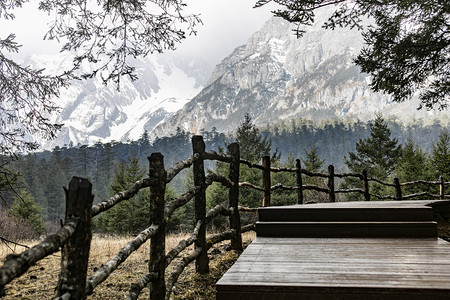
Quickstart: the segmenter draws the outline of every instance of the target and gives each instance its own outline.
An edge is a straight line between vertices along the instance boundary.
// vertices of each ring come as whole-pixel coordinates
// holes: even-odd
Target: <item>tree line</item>
[[[436,180],[441,175],[448,180],[450,167],[450,138],[448,130],[438,123],[428,126],[411,125],[403,126],[379,116],[371,123],[335,121],[319,124],[304,120],[294,120],[287,124],[282,123],[262,128],[256,127],[248,114],[234,133],[229,135],[212,130],[202,132],[206,143],[206,149],[224,152],[227,145],[235,141],[240,144],[242,159],[259,164],[263,156],[270,155],[272,166],[295,168],[295,159],[300,158],[304,169],[315,172],[324,171],[330,163],[341,171],[361,172],[366,169],[370,177],[385,181],[398,177],[401,182],[417,180]],[[100,143],[90,146],[73,146],[57,147],[51,151],[25,155],[10,163],[11,174],[22,174],[15,177],[15,189],[2,192],[2,210],[8,210],[11,217],[25,218],[37,234],[52,230],[63,216],[65,195],[63,188],[73,175],[89,178],[93,184],[96,203],[120,191],[128,188],[136,181],[144,177],[148,162],[147,157],[154,152],[161,152],[165,157],[166,166],[170,167],[180,160],[185,159],[192,153],[191,133],[178,129],[173,135],[150,141],[146,131],[137,141]],[[144,225],[148,215],[148,192],[143,191],[130,201],[125,202],[95,220],[96,230],[121,234],[138,232]],[[188,230],[193,224],[186,223],[194,209],[188,205],[177,211],[169,226],[169,230]],[[184,177],[173,183],[167,190],[166,198],[170,199],[182,193],[193,180],[190,172],[185,172]],[[242,188],[239,203],[244,206],[255,207],[260,205],[262,195],[259,191]],[[225,200],[227,191],[219,185],[214,184],[207,192],[208,209]],[[240,170],[240,179],[256,186],[261,184],[261,171],[242,166]],[[272,196],[272,205],[296,204],[296,195],[292,192],[277,190]],[[294,186],[296,178],[292,174],[274,173],[271,182]],[[326,201],[326,196],[314,191],[306,191],[306,201]],[[228,172],[225,163],[210,164],[205,167],[224,175]],[[360,182],[347,179],[338,183],[342,188],[359,187]],[[373,183],[371,190],[381,195],[389,193],[386,187]],[[304,178],[305,184],[325,185],[320,178]],[[417,189],[428,190],[429,186],[417,187],[406,187],[405,193],[415,193]],[[360,200],[358,195],[347,195],[339,201]],[[219,218],[211,226],[221,226],[222,222]],[[247,222],[252,221],[255,216],[248,213]]]

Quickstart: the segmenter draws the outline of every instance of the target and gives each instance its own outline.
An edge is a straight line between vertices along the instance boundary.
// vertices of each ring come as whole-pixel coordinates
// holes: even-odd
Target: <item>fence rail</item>
[[[449,184],[441,177],[439,181],[418,181],[401,183],[395,178],[393,183],[386,183],[374,178],[369,178],[366,171],[360,174],[344,173],[335,173],[333,165],[328,167],[328,173],[311,172],[302,168],[300,160],[296,159],[296,168],[272,168],[269,156],[262,158],[262,165],[252,163],[241,159],[239,145],[235,143],[228,145],[228,155],[211,151],[206,152],[204,142],[201,136],[194,136],[192,140],[193,148],[193,155],[187,159],[179,162],[167,172],[164,167],[164,159],[162,153],[153,153],[149,158],[149,177],[136,182],[127,190],[119,193],[92,207],[92,186],[87,179],[75,177],[70,181],[66,194],[66,213],[64,226],[56,233],[48,236],[42,242],[20,254],[8,255],[4,263],[0,268],[0,297],[4,291],[5,286],[15,278],[26,272],[31,265],[62,248],[60,277],[56,289],[56,299],[83,299],[94,292],[95,288],[104,281],[135,251],[150,239],[149,272],[130,286],[128,299],[137,299],[142,289],[150,285],[150,299],[168,299],[178,278],[188,264],[195,262],[196,272],[206,273],[210,270],[207,252],[214,244],[227,240],[231,240],[231,249],[242,250],[242,233],[256,228],[254,224],[241,226],[240,212],[255,212],[256,208],[241,207],[238,200],[240,187],[252,188],[262,192],[262,206],[270,206],[272,192],[279,189],[297,192],[297,204],[303,204],[305,190],[313,190],[328,194],[329,200],[335,202],[337,193],[360,193],[368,201],[373,197],[381,199],[403,200],[423,196],[444,199],[450,198],[445,192],[445,186]],[[149,226],[130,241],[111,259],[100,266],[92,276],[86,278],[91,238],[91,221],[93,217],[132,197],[145,188],[150,188],[150,207]],[[196,226],[189,237],[181,241],[166,254],[165,249],[165,226],[175,210],[187,204],[194,198]],[[194,186],[179,197],[166,203],[164,198],[166,185],[183,170],[193,166]],[[228,199],[207,212],[205,191],[214,181],[228,188]],[[239,181],[240,164],[262,171],[262,186]],[[228,216],[229,230],[210,236],[206,236],[206,225],[219,215]],[[416,184],[439,185],[441,194],[435,195],[425,192],[403,196],[401,188]],[[229,164],[228,178],[211,172],[206,175],[204,167],[204,160],[214,160]],[[271,186],[271,173],[286,172],[294,173],[296,177],[296,186],[286,186],[280,183]],[[363,189],[335,189],[335,178],[345,178],[352,177],[362,180]],[[395,196],[380,196],[369,192],[369,181],[395,188]],[[327,180],[325,187],[303,184],[302,176],[317,177]],[[194,245],[194,250],[179,260],[166,279],[166,269],[177,257],[191,245]]]

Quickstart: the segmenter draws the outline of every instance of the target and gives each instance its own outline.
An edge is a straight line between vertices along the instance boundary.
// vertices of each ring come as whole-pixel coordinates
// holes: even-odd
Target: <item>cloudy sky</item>
[[[184,0],[187,5],[186,12],[200,14],[204,25],[199,25],[197,36],[190,36],[178,46],[179,51],[194,54],[207,60],[210,64],[214,65],[233,51],[236,47],[246,43],[249,36],[260,28],[271,15],[271,10],[275,7],[270,5],[256,9],[252,8],[257,0]],[[20,56],[25,57],[31,54],[46,54],[55,53],[60,49],[52,42],[42,40],[46,30],[46,15],[36,9],[37,5],[33,0],[31,3],[27,3],[21,8],[15,11],[16,18],[13,22],[0,18],[0,34],[3,38],[8,34],[14,32],[17,36],[16,42],[23,45]]]

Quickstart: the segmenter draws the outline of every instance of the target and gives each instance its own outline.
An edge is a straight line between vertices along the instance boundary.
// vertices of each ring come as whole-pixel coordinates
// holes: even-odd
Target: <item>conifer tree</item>
[[[396,176],[400,182],[410,182],[418,180],[426,180],[431,179],[431,171],[429,167],[429,159],[427,154],[409,137],[407,141],[403,146],[401,158],[400,156],[395,172]],[[403,195],[423,192],[424,190],[428,190],[429,186],[423,186],[414,185],[412,186],[405,186],[403,189]]]
[[[305,151],[306,158],[303,162],[305,169],[311,172],[319,172],[323,171],[324,164],[324,160],[322,160],[318,154],[316,146],[313,146],[310,151]],[[328,202],[328,197],[326,194],[312,190],[308,190],[305,194],[306,202]],[[325,188],[326,186],[325,182],[324,182],[323,178],[318,177],[314,177],[304,176],[305,180],[303,181],[307,184],[313,185]]]
[[[313,146],[310,151],[305,151],[306,158],[303,162],[305,166],[306,170],[313,172],[318,172],[322,170],[324,164],[324,160],[322,160],[318,154],[316,146]]]
[[[96,223],[99,229],[103,231],[120,234],[135,234],[148,227],[150,222],[149,218],[150,204],[150,192],[147,187],[146,189],[141,189],[133,198],[123,201],[99,216]],[[139,164],[139,159],[135,154],[129,158],[128,163],[119,163],[116,169],[114,179],[111,185],[111,195],[114,195],[130,188],[136,181],[140,180],[145,176],[146,172]],[[167,199],[174,198],[174,192],[167,187],[165,197]]]
[[[356,153],[350,152],[348,158],[345,158],[345,163],[351,171],[359,173],[366,169],[369,175],[385,181],[393,172],[396,166],[397,161],[401,153],[401,148],[396,138],[391,138],[391,132],[381,115],[377,115],[373,123],[370,124],[370,137],[364,139],[360,139],[356,144]]]
[[[272,152],[270,139],[261,135],[259,130],[253,123],[249,114],[246,114],[243,121],[236,131],[236,142],[239,143],[241,159],[260,164],[263,156],[271,156],[271,164],[279,162],[280,156],[277,150]],[[261,192],[250,188],[241,188],[240,191],[239,201],[240,205],[250,207],[259,207],[262,203],[262,196]],[[261,186],[262,182],[262,178],[261,171],[241,164],[240,169],[240,181],[252,183],[257,186]],[[219,185],[214,185],[208,190],[207,201],[211,207],[219,203],[223,203],[227,198],[227,191]],[[228,164],[218,163],[215,171],[225,176],[228,176]]]
[[[373,123],[370,124],[370,136],[365,139],[360,139],[356,144],[356,153],[350,152],[348,157],[345,158],[345,163],[352,172],[361,174],[365,169],[370,177],[375,178],[379,180],[386,181],[393,172],[396,167],[397,161],[401,154],[401,146],[395,138],[391,138],[391,132],[381,115],[377,115]],[[362,184],[360,180],[356,180],[352,178],[346,178],[342,184],[342,188],[348,188],[354,186],[361,188]],[[371,190],[374,194],[383,195],[387,193],[386,188],[376,183],[370,185]],[[350,195],[349,200],[356,200],[360,199],[360,195]]]
[[[433,147],[432,155],[431,159],[432,163],[432,167],[434,170],[434,177],[443,176],[446,181],[450,181],[450,134],[448,130],[443,130],[441,133],[437,142]]]
[[[412,97],[417,91],[423,105],[429,108],[437,108],[442,109],[447,107],[450,96],[449,62],[448,55],[450,43],[450,12],[448,0],[406,0],[386,1],[364,0],[339,0],[335,1],[323,0],[257,0],[256,6],[263,6],[270,2],[275,2],[280,6],[273,14],[297,25],[295,31],[298,37],[302,36],[310,25],[314,25],[317,12],[325,7],[332,7],[326,12],[329,18],[321,25],[326,29],[332,30],[339,27],[357,28],[361,30],[366,44],[354,62],[361,67],[362,72],[372,75],[371,87],[375,91],[382,91],[393,96],[393,100],[400,102]],[[367,24],[366,19],[372,20]]]
[[[136,233],[145,228],[148,227],[149,221],[149,194],[148,189],[141,190],[141,191],[131,199],[122,202],[112,208],[106,212],[99,218],[98,223],[100,229],[108,232],[112,232],[120,234],[127,234]],[[111,191],[111,195],[114,195],[129,188],[137,181],[143,178],[145,172],[139,165],[139,160],[136,156],[132,156],[129,160],[127,164],[123,163],[119,163],[116,169],[114,179],[110,189]]]
[[[44,233],[45,229],[42,216],[41,214],[42,208],[34,202],[34,200],[30,194],[26,191],[22,190],[19,195],[16,196],[12,205],[8,212],[10,215],[24,220],[27,224],[31,226],[38,235]]]

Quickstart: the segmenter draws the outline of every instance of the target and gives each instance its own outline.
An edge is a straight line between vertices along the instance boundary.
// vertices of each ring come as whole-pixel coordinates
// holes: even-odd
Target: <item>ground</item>
[[[214,246],[209,252],[210,264],[210,273],[206,275],[195,274],[193,263],[188,266],[182,274],[174,288],[171,299],[177,299],[198,300],[215,298],[215,284],[234,263],[241,253],[230,250],[230,244],[226,242]],[[8,300],[13,299],[51,299],[55,294],[60,266],[60,256],[59,252],[42,260],[32,267],[24,274],[6,286],[6,294],[2,299]],[[130,285],[147,272],[149,251],[148,242],[129,258],[104,282],[97,287],[92,295],[86,299],[126,299]],[[88,276],[94,272],[102,264],[114,256],[132,237],[123,238],[94,236],[92,243]],[[450,242],[450,224],[446,218],[437,216],[439,236]],[[6,255],[14,251],[19,254],[24,248],[10,245],[11,249],[2,244],[0,248],[0,264]],[[176,245],[181,239],[185,239],[187,235],[168,235],[166,248],[169,250]],[[254,238],[254,233],[244,235],[244,245],[247,246]],[[149,299],[149,288],[143,290],[140,299]],[[165,275],[170,274],[170,267]]]
[[[189,265],[181,275],[173,290],[172,299],[215,299],[215,284],[237,259],[240,253],[230,250],[230,244],[225,242],[215,246],[209,251],[210,265],[210,273],[206,275],[195,274],[193,263]],[[1,299],[51,299],[55,294],[60,266],[60,255],[58,253],[41,260],[24,274],[7,285],[5,291],[6,295]],[[106,281],[99,285],[87,299],[126,299],[130,285],[146,273],[148,269],[148,263],[149,247],[147,243],[126,260]],[[102,264],[114,256],[132,237],[124,238],[95,236],[92,242],[88,276],[94,272]],[[10,245],[12,249],[8,249],[5,245],[0,245],[0,262],[13,250],[18,253],[23,251],[22,247]],[[181,240],[187,237],[186,235],[170,235],[167,239],[167,247],[168,251]],[[254,237],[254,233],[244,235],[244,246],[248,245]],[[147,287],[142,293],[139,299],[148,299],[149,291]],[[169,267],[166,276],[171,272]]]

